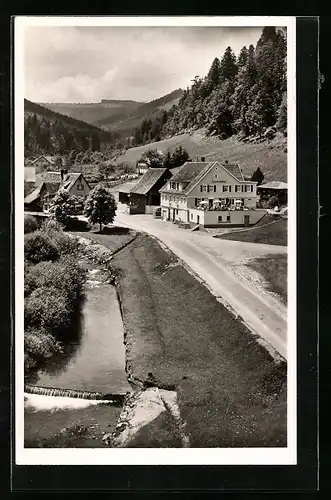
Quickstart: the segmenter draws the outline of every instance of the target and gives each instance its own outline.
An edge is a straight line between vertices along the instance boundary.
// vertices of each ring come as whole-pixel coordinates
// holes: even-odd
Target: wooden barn
[[[171,171],[166,168],[149,168],[146,172],[138,181],[128,194],[128,198],[129,214],[137,214],[152,213],[153,207],[160,206],[160,195],[159,191],[165,184],[172,175]]]

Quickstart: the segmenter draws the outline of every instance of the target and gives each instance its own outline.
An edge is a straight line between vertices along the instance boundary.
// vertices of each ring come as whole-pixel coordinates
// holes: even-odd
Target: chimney
[[[225,160],[225,164],[228,164],[228,160]]]
[[[205,162],[205,157],[203,157],[205,156],[201,157],[201,162]]]
[[[60,172],[61,172],[61,181],[63,181],[64,177],[64,171],[62,168]]]

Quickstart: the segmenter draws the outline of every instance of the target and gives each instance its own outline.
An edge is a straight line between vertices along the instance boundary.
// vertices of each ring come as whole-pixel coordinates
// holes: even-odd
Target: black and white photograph
[[[17,17],[15,21],[15,385],[16,460],[18,464],[184,464],[239,465],[296,464],[296,160],[295,97],[295,18],[259,17],[102,17]]]

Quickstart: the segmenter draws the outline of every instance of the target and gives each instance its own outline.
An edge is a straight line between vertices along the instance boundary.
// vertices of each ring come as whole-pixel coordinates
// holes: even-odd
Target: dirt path
[[[123,212],[123,208],[121,206],[115,221],[116,225],[126,226],[140,231],[144,231],[157,238],[162,242],[197,274],[209,288],[214,295],[226,303],[243,319],[247,326],[270,344],[286,359],[287,354],[286,350],[287,340],[287,308],[279,304],[275,308],[275,299],[267,294],[263,294],[247,281],[241,279],[230,270],[232,265],[243,263],[252,258],[256,258],[270,254],[287,253],[287,247],[215,239],[210,234],[203,232],[193,232],[181,229],[172,224],[154,219],[150,216],[131,216]]]

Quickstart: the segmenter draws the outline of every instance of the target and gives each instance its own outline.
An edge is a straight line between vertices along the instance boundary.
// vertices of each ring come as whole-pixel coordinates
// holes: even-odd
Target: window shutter
[[[195,206],[197,206],[198,202],[197,198],[195,198]]]
[[[216,183],[214,186],[214,192],[216,192]]]
[[[229,185],[229,192],[231,192],[231,185]]]
[[[200,187],[200,192],[204,191],[203,190],[202,188],[203,188],[202,184]]]
[[[207,187],[207,192],[209,192],[209,183]]]

